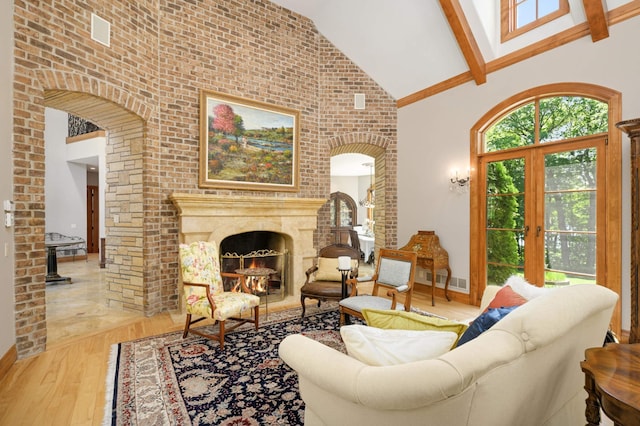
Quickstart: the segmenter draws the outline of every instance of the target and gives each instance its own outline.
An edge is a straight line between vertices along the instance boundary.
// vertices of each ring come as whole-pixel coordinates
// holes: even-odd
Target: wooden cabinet
[[[632,219],[631,228],[631,272],[630,276],[631,280],[631,289],[630,293],[631,299],[631,323],[629,343],[635,343],[640,342],[640,338],[638,328],[638,316],[639,294],[638,290],[640,259],[640,150],[640,118],[617,123],[616,126],[630,137],[631,171],[631,215]]]

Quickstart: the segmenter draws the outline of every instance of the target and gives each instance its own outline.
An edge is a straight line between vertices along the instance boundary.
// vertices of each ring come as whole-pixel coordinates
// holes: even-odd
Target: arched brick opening
[[[20,358],[44,351],[46,347],[46,315],[45,292],[46,252],[44,248],[45,214],[44,184],[45,176],[44,139],[44,108],[49,107],[68,112],[93,122],[107,130],[106,180],[107,186],[105,191],[107,280],[109,305],[149,315],[159,309],[159,279],[146,269],[149,262],[145,258],[148,236],[151,231],[145,211],[154,200],[153,196],[146,197],[147,167],[153,164],[146,157],[150,138],[146,124],[152,116],[151,111],[144,103],[119,89],[104,82],[70,73],[54,71],[36,72],[36,79],[40,84],[39,90],[34,88],[28,100],[17,103],[14,116],[29,118],[15,120],[14,135],[14,189],[16,204],[15,240],[16,244],[15,272],[16,304],[16,345]],[[118,223],[114,223],[114,214],[119,217]]]
[[[397,247],[397,204],[392,200],[397,200],[397,189],[396,185],[397,175],[397,155],[395,150],[389,149],[392,141],[387,138],[375,134],[363,133],[353,133],[331,139],[329,143],[331,156],[349,153],[358,153],[370,156],[375,159],[375,183],[376,207],[374,211],[375,229],[375,246],[377,251],[380,247]]]

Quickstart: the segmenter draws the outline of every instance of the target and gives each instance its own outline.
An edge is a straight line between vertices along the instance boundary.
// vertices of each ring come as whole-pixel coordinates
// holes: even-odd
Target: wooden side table
[[[447,301],[451,300],[448,294],[448,289],[451,278],[451,270],[449,266],[449,261],[448,252],[440,245],[439,238],[434,231],[418,231],[418,233],[412,236],[409,242],[399,250],[412,251],[417,252],[417,266],[431,271],[432,279],[431,290],[432,302],[432,306],[435,306],[436,271],[443,269],[447,271],[447,276],[444,288],[444,294]]]
[[[585,361],[581,361],[581,367],[585,375],[585,388],[588,393],[585,413],[588,426],[595,426],[600,424],[600,407],[616,426],[625,426],[640,425],[640,343],[638,344],[610,344],[602,348],[590,348],[585,351]]]

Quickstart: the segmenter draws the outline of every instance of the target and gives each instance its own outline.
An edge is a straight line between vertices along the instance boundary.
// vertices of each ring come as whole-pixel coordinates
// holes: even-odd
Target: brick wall
[[[384,207],[376,210],[381,242],[388,246],[395,246],[396,102],[317,32],[310,21],[268,2],[257,0],[206,0],[195,2],[157,0],[119,1],[97,0],[40,1],[36,3],[15,0],[14,165],[17,348],[21,358],[44,350],[46,340],[44,218],[44,107],[48,106],[68,111],[98,124],[108,130],[106,214],[108,279],[111,304],[150,315],[176,307],[178,274],[177,261],[178,223],[175,208],[167,198],[173,192],[258,195],[268,197],[329,198],[329,156],[341,152],[362,152],[376,157],[376,177],[377,201],[383,200]],[[199,92],[202,88],[299,110],[301,114],[300,153],[300,191],[296,193],[198,189]],[[110,48],[89,39],[91,12],[112,23]],[[317,245],[327,241],[328,209],[321,209]],[[366,93],[368,109],[361,111],[353,109],[353,93]]]

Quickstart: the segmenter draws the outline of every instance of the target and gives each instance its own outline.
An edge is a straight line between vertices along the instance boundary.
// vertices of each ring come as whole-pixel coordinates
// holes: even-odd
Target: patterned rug
[[[278,357],[278,345],[286,335],[301,333],[344,352],[339,332],[339,317],[336,306],[323,306],[324,310],[315,310],[301,319],[299,308],[269,315],[269,319],[256,331],[252,325],[244,325],[225,336],[225,349],[221,351],[217,342],[197,336],[182,339],[182,331],[113,345],[107,387],[107,405],[105,409],[104,425],[303,425],[304,404],[299,395],[297,375]]]

